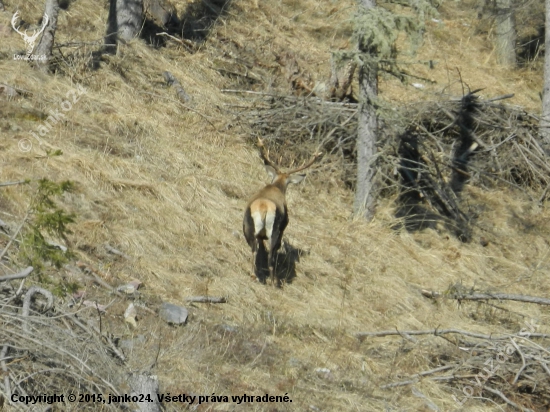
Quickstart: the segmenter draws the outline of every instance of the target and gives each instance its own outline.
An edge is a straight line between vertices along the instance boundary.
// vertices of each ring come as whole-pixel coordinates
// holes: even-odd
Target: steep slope
[[[354,1],[233,1],[194,54],[175,41],[156,49],[139,39],[123,46],[117,56],[104,56],[97,69],[90,69],[94,44],[104,33],[107,9],[82,0],[60,15],[57,42],[64,45],[58,74],[45,76],[10,56],[23,47],[20,35],[8,32],[2,42],[1,81],[24,90],[27,94],[1,103],[0,181],[47,178],[57,181],[71,179],[77,188],[63,198],[63,206],[77,215],[70,241],[79,258],[99,268],[114,286],[138,277],[144,284],[142,300],[155,309],[160,300],[183,305],[186,295],[228,296],[228,304],[192,306],[189,324],[180,329],[164,325],[148,312],[142,312],[137,329],[126,328],[121,320],[127,301],[116,301],[105,317],[103,326],[122,339],[143,335],[146,341],[133,349],[129,366],[141,370],[153,365],[163,392],[205,395],[289,395],[293,403],[203,404],[199,410],[312,410],[337,411],[427,410],[425,399],[414,394],[408,386],[385,391],[378,386],[439,365],[442,359],[460,359],[461,350],[437,337],[421,337],[413,343],[392,336],[359,342],[353,334],[367,330],[457,328],[486,333],[519,332],[525,319],[534,319],[547,333],[550,313],[546,307],[506,302],[506,310],[479,304],[444,301],[436,305],[419,294],[421,288],[441,291],[458,282],[484,290],[549,296],[548,211],[504,189],[485,191],[468,187],[466,195],[487,206],[479,221],[491,229],[487,248],[479,243],[480,232],[470,245],[431,230],[414,234],[391,230],[393,199],[382,199],[376,220],[370,224],[351,218],[352,193],[334,176],[322,169],[309,173],[306,183],[289,189],[290,223],[284,237],[294,248],[305,251],[296,265],[296,277],[281,290],[256,283],[250,276],[250,252],[241,233],[243,209],[249,196],[267,181],[262,165],[234,108],[249,104],[236,93],[222,93],[222,88],[290,92],[292,75],[312,87],[328,79],[330,50],[349,47]],[[437,81],[421,91],[384,77],[381,83],[382,96],[393,104],[425,99],[444,88],[460,96],[455,67],[472,88],[485,87],[490,96],[516,91],[516,103],[536,111],[541,74],[524,69],[512,72],[496,67],[487,53],[488,41],[473,35],[473,11],[452,4],[441,10],[441,23],[430,23],[418,59],[439,61],[434,70],[422,66],[417,75]],[[0,191],[1,218],[15,226],[23,218],[33,186],[9,186]],[[428,381],[415,386],[442,410],[452,410],[460,390]],[[51,111],[56,111],[78,85],[87,90],[38,143],[28,132],[37,132]],[[179,80],[193,100],[184,107],[161,77],[167,69]],[[60,271],[48,270],[51,283],[65,278],[81,281],[71,265]],[[132,260],[115,259],[104,251],[105,242],[125,252]],[[106,304],[112,299],[101,290],[87,284],[88,294]],[[6,1],[0,24],[7,27],[16,3]],[[482,411],[499,410],[495,405],[472,399],[467,405]],[[38,4],[24,4],[21,13],[37,18],[42,12]],[[31,137],[32,149],[23,153],[17,142]],[[63,155],[51,156],[53,149],[62,149]],[[178,4],[180,16],[188,5]]]

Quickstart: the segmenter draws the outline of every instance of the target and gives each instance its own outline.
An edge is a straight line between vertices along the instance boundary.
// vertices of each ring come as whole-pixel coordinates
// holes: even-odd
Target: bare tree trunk
[[[378,133],[376,111],[376,102],[378,94],[378,64],[376,60],[375,49],[360,50],[363,55],[363,63],[359,71],[360,99],[361,104],[359,114],[357,145],[357,178],[354,205],[354,212],[368,220],[373,219],[375,204],[374,189],[375,165],[377,134]],[[366,13],[376,6],[376,0],[360,0],[360,4]]]
[[[105,41],[105,45],[113,47],[114,51],[119,41],[127,42],[138,36],[143,20],[143,0],[110,0],[109,9],[107,31]]]
[[[498,63],[505,66],[514,67],[516,66],[516,54],[515,45],[517,37],[514,19],[514,13],[512,7],[512,0],[496,0],[495,5],[496,3],[496,50]]]
[[[47,72],[49,68],[49,63],[52,57],[52,52],[55,34],[57,27],[57,21],[59,10],[58,0],[46,0],[45,10],[44,14],[48,16],[48,23],[44,31],[40,41],[32,53],[43,58],[35,61],[35,67],[41,71]]]
[[[107,52],[115,54],[116,52],[118,26],[117,23],[116,10],[116,6],[117,0],[109,0],[109,11],[107,19],[107,32],[105,38],[105,44]]]
[[[548,154],[550,150],[550,0],[545,0],[545,6],[546,8],[545,13],[546,17],[545,44],[544,73],[544,80],[542,102],[542,113],[540,125],[540,133],[542,138],[543,146]]]

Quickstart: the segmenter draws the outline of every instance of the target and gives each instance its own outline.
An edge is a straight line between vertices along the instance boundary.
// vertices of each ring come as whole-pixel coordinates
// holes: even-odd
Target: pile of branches
[[[470,131],[472,141],[476,144],[469,167],[469,184],[481,184],[488,181],[502,182],[525,191],[531,189],[540,193],[539,200],[543,200],[550,182],[550,163],[547,158],[550,151],[541,140],[539,136],[539,118],[519,107],[502,104],[500,101],[514,96],[508,95],[486,100],[477,95],[478,90],[470,93],[459,99],[451,99],[414,105],[408,108],[410,120],[407,131],[418,134],[425,157],[435,155],[437,162],[452,171],[455,166],[453,162],[455,146],[461,142],[461,136],[467,127]],[[464,113],[467,109],[472,111],[471,124],[464,124]],[[469,107],[473,102],[474,108]]]
[[[334,159],[330,164],[325,163],[326,167],[330,169],[350,186],[354,187],[356,176],[356,167],[355,163],[358,104],[352,103],[328,102],[316,97],[300,97],[289,95],[280,95],[250,91],[224,90],[229,93],[238,93],[250,98],[250,104],[241,109],[236,115],[243,121],[247,132],[250,132],[250,141],[256,143],[256,136],[262,137],[271,153],[275,153],[279,155],[278,163],[288,165],[294,163],[306,161],[314,153],[320,149],[331,156],[324,157]]]
[[[504,105],[499,101],[513,96],[508,95],[486,100],[481,99],[477,94],[478,90],[469,93],[462,97],[417,105],[410,110],[406,129],[394,143],[399,164],[399,191],[397,216],[404,218],[405,226],[412,230],[432,227],[441,222],[460,239],[467,241],[471,238],[471,227],[475,214],[463,208],[462,192],[466,184],[487,187],[506,185],[522,192],[532,200],[544,201],[550,184],[550,164],[547,157],[547,151],[538,135],[539,119],[518,107]],[[381,164],[385,178],[394,184],[396,179],[389,177],[389,164]]]
[[[38,410],[36,406],[41,405],[42,409],[49,405],[47,399],[42,399],[34,404],[31,400],[27,405],[20,400],[28,396],[49,395],[64,395],[64,402],[51,405],[54,409],[71,410],[121,410],[121,403],[108,404],[107,394],[120,395],[118,388],[124,380],[123,356],[110,341],[103,336],[97,325],[87,321],[84,313],[69,313],[54,305],[54,298],[48,290],[34,286],[27,289],[24,286],[25,279],[34,269],[30,267],[23,271],[12,275],[0,276],[0,377],[0,408],[10,405],[16,410]],[[81,394],[90,396],[102,394],[105,404],[86,398],[80,398]],[[76,395],[76,401],[72,402],[67,399],[70,394]],[[12,402],[12,395],[16,396],[16,402]],[[16,281],[19,285],[11,285]]]
[[[357,335],[361,339],[391,335],[398,335],[416,342],[415,335],[435,335],[448,340],[467,355],[461,360],[443,361],[444,365],[410,376],[404,380],[383,385],[382,389],[386,389],[415,384],[421,379],[425,379],[440,382],[445,382],[456,391],[453,397],[459,408],[473,398],[488,398],[497,403],[505,403],[521,411],[546,410],[550,404],[550,348],[547,343],[550,335],[528,331],[527,328],[517,335],[489,335],[454,329],[444,330],[364,332]],[[452,340],[449,335],[456,336]]]
[[[462,208],[461,194],[466,184],[487,187],[505,185],[521,191],[533,201],[545,202],[550,186],[550,163],[548,159],[549,147],[545,147],[539,138],[539,119],[519,107],[503,104],[503,100],[513,96],[508,95],[486,100],[480,97],[477,89],[460,98],[442,97],[438,100],[410,105],[398,111],[380,108],[381,119],[378,139],[377,180],[376,186],[383,197],[398,197],[397,217],[405,217],[405,226],[409,229],[421,229],[442,221],[463,240],[469,240],[472,214]],[[291,152],[294,161],[304,161],[318,148],[330,155],[325,158],[325,166],[335,172],[351,189],[355,187],[358,108],[354,103],[327,102],[316,97],[281,96],[267,93],[227,90],[251,98],[251,103],[237,113],[253,136],[262,135],[269,149],[285,158]]]

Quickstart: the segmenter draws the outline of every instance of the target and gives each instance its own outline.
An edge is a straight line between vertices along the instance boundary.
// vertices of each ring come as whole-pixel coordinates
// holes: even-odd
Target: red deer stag
[[[258,145],[260,149],[260,153],[265,165],[265,169],[272,179],[272,183],[267,185],[251,198],[246,208],[243,223],[243,229],[244,235],[253,252],[253,276],[256,271],[255,261],[260,245],[268,252],[268,262],[269,272],[272,284],[275,285],[275,274],[274,269],[275,253],[281,246],[283,233],[289,221],[285,195],[288,184],[301,182],[304,178],[305,174],[294,175],[298,172],[308,168],[318,159],[321,153],[316,153],[308,163],[296,169],[284,173],[280,171],[279,167],[269,159],[269,153],[263,144],[262,140],[258,138]],[[267,241],[267,245],[263,241]]]

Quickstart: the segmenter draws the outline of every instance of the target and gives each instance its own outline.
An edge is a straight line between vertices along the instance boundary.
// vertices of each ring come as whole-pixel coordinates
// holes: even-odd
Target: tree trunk
[[[142,26],[143,18],[143,0],[110,0],[109,5],[109,12],[108,17],[107,32],[105,40],[105,44],[112,47],[114,52],[119,41],[128,42],[138,36]]]
[[[359,51],[363,54],[363,62],[359,74],[360,109],[359,114],[357,144],[357,178],[354,205],[354,212],[368,220],[373,219],[375,206],[374,187],[375,167],[374,163],[376,156],[377,128],[376,105],[378,90],[378,64],[376,58],[376,50],[367,48]],[[365,13],[376,6],[376,0],[359,0]]]
[[[540,132],[544,149],[550,154],[550,28],[550,4],[550,0],[545,0],[546,27],[545,34],[545,46],[544,69],[544,80],[542,102],[542,113],[540,125]]]
[[[514,15],[512,7],[512,0],[496,0],[496,28],[495,32],[496,36],[496,46],[497,60],[499,64],[510,67],[516,67],[516,56],[515,45],[517,37],[514,20]]]
[[[117,0],[109,0],[109,11],[107,19],[107,32],[105,38],[105,45],[107,53],[116,53],[117,37],[118,28],[116,14],[116,6]]]
[[[48,23],[44,31],[40,41],[32,53],[43,58],[35,61],[35,67],[41,71],[47,72],[49,68],[49,63],[52,57],[52,52],[57,23],[59,8],[58,0],[47,0],[44,14],[48,16]]]

